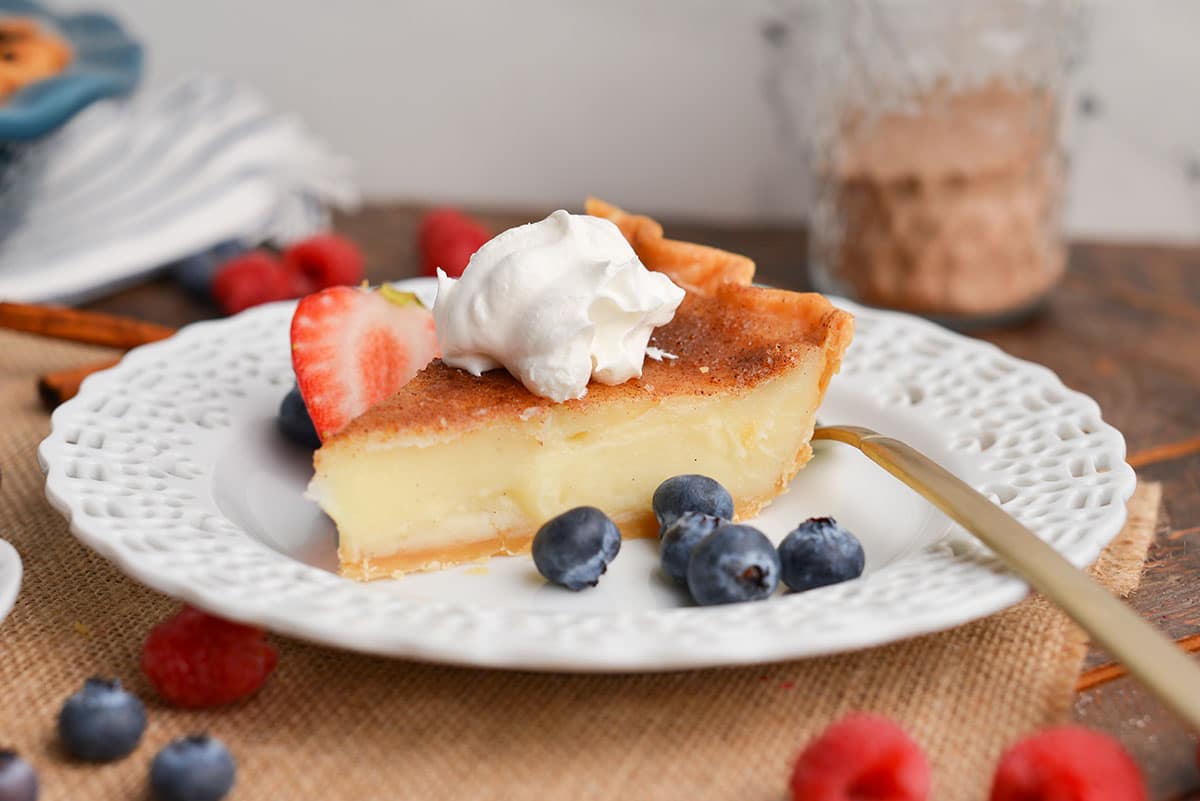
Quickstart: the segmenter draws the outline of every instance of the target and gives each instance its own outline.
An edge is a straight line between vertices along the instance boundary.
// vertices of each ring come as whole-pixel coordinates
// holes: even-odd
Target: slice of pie
[[[587,213],[615,221],[647,268],[663,271],[688,292],[672,322],[655,330],[642,377],[613,387],[593,382],[583,398],[559,404],[533,394],[501,368],[476,377],[435,360],[399,391],[326,441],[316,455],[310,493],[338,525],[341,574],[359,579],[373,579],[527,551],[538,528],[556,514],[580,505],[596,506],[611,516],[626,537],[648,537],[658,533],[650,499],[657,485],[674,474],[699,473],[718,479],[734,496],[737,518],[751,517],[782,491],[811,456],[810,439],[818,406],[852,336],[853,319],[820,295],[751,287],[754,264],[744,257],[703,246],[663,239],[661,226],[648,218],[630,215],[599,201],[588,201]]]

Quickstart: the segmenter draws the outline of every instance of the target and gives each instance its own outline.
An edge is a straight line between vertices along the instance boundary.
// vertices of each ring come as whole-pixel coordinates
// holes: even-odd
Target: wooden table
[[[1014,355],[1048,365],[1068,385],[1097,399],[1107,419],[1127,435],[1131,463],[1142,477],[1164,483],[1165,508],[1143,583],[1131,601],[1143,614],[1178,639],[1200,634],[1200,603],[1195,588],[1200,569],[1200,375],[1200,248],[1172,248],[1140,245],[1078,244],[1071,249],[1071,270],[1040,317],[1017,328],[979,334]],[[1144,768],[1153,799],[1200,798],[1193,737],[1129,678],[1121,678],[1080,693],[1076,706],[1076,719],[1119,736]],[[806,283],[803,261],[805,238],[801,229],[667,223],[671,236],[707,243],[749,255],[758,263],[761,280],[785,287],[802,288]],[[415,232],[421,208],[396,205],[372,208],[338,220],[338,228],[364,247],[372,281],[416,275]],[[177,325],[216,315],[216,310],[187,297],[166,277],[94,303],[91,308]],[[545,210],[481,215],[495,230],[541,217]],[[1102,669],[1109,660],[1094,648],[1085,667]]]

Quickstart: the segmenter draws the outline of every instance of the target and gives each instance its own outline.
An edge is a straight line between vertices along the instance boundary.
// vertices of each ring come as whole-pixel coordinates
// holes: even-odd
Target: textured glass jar
[[[1060,141],[1060,102],[1072,17],[1066,4],[1049,0],[991,0],[981,3],[946,0],[849,0],[824,5],[810,108],[813,180],[809,268],[816,287],[874,305],[919,313],[958,326],[1009,319],[1034,309],[1066,271],[1066,252],[1061,232],[1065,164]]]

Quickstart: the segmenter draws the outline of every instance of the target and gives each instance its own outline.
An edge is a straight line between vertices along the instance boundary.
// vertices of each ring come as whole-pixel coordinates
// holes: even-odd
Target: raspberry
[[[436,275],[437,268],[441,267],[448,276],[457,278],[461,276],[469,262],[472,255],[486,242],[487,238],[480,240],[473,238],[461,238],[450,240],[436,249],[436,255],[429,257],[424,267],[427,275]]]
[[[141,661],[142,670],[163,699],[176,706],[195,708],[221,705],[247,697],[261,687],[276,665],[278,652],[266,640],[264,630],[214,617],[189,606],[184,606],[179,613],[156,626],[150,633],[144,645]]]
[[[264,251],[252,251],[226,262],[217,272],[213,279],[211,292],[214,299],[227,314],[233,314],[259,304],[294,297],[292,279],[277,259]]]
[[[428,213],[421,222],[418,233],[418,244],[422,265],[422,273],[433,276],[439,267],[452,277],[460,277],[471,256],[491,238],[491,234],[482,224],[456,209],[440,209]]]
[[[1117,741],[1107,735],[1076,726],[1064,726],[1037,733],[1020,741],[1009,749],[1000,760],[993,780],[990,797],[991,801],[1143,801],[1147,796],[1139,769]]]
[[[295,298],[301,298],[318,291],[314,283],[309,276],[290,268],[285,264],[284,269],[289,281],[289,293],[288,297]]]
[[[801,752],[794,767],[791,783],[793,801],[922,801],[927,798],[930,787],[930,769],[923,751],[897,724],[881,716],[857,713],[849,715],[831,726]]]
[[[334,286],[358,284],[362,279],[364,271],[364,260],[357,246],[347,238],[334,234],[323,234],[308,238],[290,247],[283,252],[283,261],[286,268],[295,275],[299,275],[309,288],[305,294]]]

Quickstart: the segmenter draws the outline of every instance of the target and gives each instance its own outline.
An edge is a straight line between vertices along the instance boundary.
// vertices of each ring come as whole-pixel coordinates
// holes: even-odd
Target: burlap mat
[[[201,712],[176,711],[159,704],[138,670],[139,649],[148,628],[174,611],[175,603],[128,580],[70,536],[63,520],[45,503],[34,449],[49,427],[34,395],[34,374],[104,355],[102,351],[3,333],[0,340],[0,533],[12,542],[24,558],[27,579],[12,615],[0,625],[0,745],[12,745],[33,760],[42,777],[44,800],[144,798],[148,764],[162,743],[182,733],[208,729],[229,744],[240,766],[233,799],[685,799],[784,800],[791,761],[806,738],[849,709],[875,710],[901,720],[929,752],[935,771],[935,799],[983,799],[997,755],[1016,737],[1067,716],[1084,648],[1082,636],[1059,614],[1036,598],[995,617],[947,632],[856,654],[746,669],[636,676],[582,677],[457,669],[352,655],[281,640],[276,675],[256,697],[230,708]],[[117,676],[148,701],[149,729],[136,754],[118,764],[98,767],[72,764],[54,746],[54,720],[63,699],[91,674]],[[1133,500],[1129,525],[1098,566],[1100,578],[1122,594],[1134,589],[1154,527],[1160,492],[1157,485],[1143,485]]]

